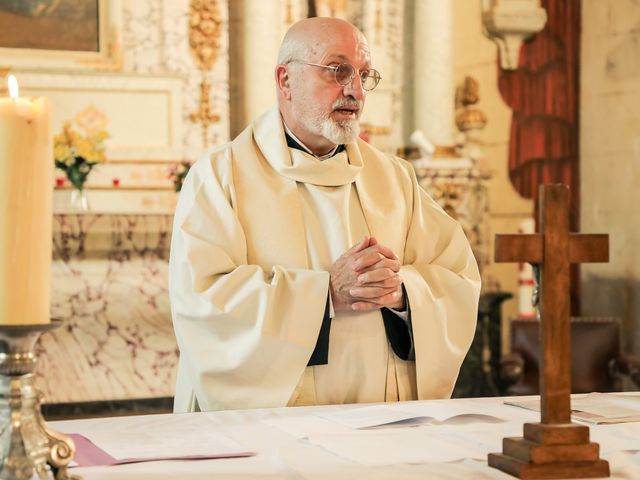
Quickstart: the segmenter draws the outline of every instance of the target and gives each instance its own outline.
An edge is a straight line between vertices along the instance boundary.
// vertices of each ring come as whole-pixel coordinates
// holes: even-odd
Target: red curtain
[[[534,200],[534,218],[538,224],[538,185],[549,183],[564,183],[570,187],[570,229],[579,232],[580,179],[579,156],[579,75],[581,16],[580,0],[541,0],[541,6],[547,10],[548,19],[544,30],[522,46],[519,59],[519,68],[514,71],[499,70],[499,89],[503,98],[513,111],[509,145],[508,167],[510,180],[521,196]],[[580,311],[579,288],[579,265],[572,265],[571,278],[571,313],[578,316]]]
[[[569,186],[571,193],[571,205],[570,220],[572,230],[577,231],[579,227],[579,135],[579,67],[580,45],[580,0],[542,0],[541,4],[547,11],[548,19],[544,30],[522,46],[517,71],[499,71],[499,89],[504,100],[513,110],[509,147],[509,178],[516,189],[523,197],[534,199],[536,223],[538,220],[538,185],[546,183],[563,183]]]

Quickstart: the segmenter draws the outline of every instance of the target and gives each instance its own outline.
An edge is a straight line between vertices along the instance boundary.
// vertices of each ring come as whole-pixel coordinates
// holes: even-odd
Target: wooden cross
[[[553,478],[588,478],[609,476],[609,463],[599,458],[599,445],[589,441],[589,427],[571,423],[570,395],[571,391],[570,312],[570,263],[607,262],[609,257],[608,234],[587,235],[569,232],[569,189],[563,185],[540,185],[540,233],[525,235],[496,235],[495,250],[495,262],[527,262],[540,265],[541,272],[540,289],[540,307],[542,348],[540,384],[541,400],[541,422],[524,424],[524,438],[503,438],[503,453],[489,454],[488,464],[520,478],[532,479]]]

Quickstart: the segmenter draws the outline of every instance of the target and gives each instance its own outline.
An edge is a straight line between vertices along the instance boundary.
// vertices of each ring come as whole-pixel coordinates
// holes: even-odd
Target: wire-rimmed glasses
[[[368,69],[357,72],[355,68],[351,64],[343,63],[335,66],[319,64],[297,60],[293,61],[312,66],[324,68],[334,72],[336,81],[339,85],[344,86],[350,84],[357,73],[359,74],[361,80],[362,88],[367,91],[373,90],[378,84],[382,78],[380,73],[374,69]]]

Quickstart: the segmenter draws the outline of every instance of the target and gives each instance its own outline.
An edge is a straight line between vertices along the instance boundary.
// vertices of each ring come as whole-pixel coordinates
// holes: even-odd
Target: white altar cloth
[[[163,461],[104,467],[73,468],[73,473],[80,474],[85,480],[152,479],[281,479],[300,480],[333,479],[337,480],[368,479],[508,479],[512,477],[487,466],[486,453],[501,450],[502,436],[522,436],[522,422],[539,421],[538,413],[503,404],[502,398],[485,398],[408,402],[383,405],[382,419],[393,419],[408,411],[410,417],[420,417],[413,427],[378,427],[374,429],[352,429],[349,422],[362,421],[368,412],[356,411],[350,421],[348,410],[369,408],[369,415],[377,412],[368,405],[352,405],[266,409],[179,414],[174,414],[169,422],[167,416],[157,415],[154,422],[144,421],[138,416],[56,422],[49,423],[52,428],[69,433],[79,433],[91,439],[99,431],[104,440],[105,425],[134,430],[143,422],[149,437],[161,439],[167,432],[167,424],[171,430],[178,429],[175,415],[185,415],[185,422],[195,426],[199,417],[203,428],[214,428],[246,450],[256,452],[254,457],[210,460]],[[621,424],[591,426],[591,439],[600,443],[601,456],[610,462],[612,479],[640,479],[640,423]],[[462,413],[449,418],[447,413]],[[112,442],[122,442],[113,437]]]

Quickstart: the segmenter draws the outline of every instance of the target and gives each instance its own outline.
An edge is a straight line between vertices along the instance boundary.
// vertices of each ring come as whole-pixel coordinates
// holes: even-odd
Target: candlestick
[[[53,153],[50,126],[50,104],[47,98],[19,98],[15,78],[10,76],[9,86],[11,98],[0,98],[0,324],[42,324],[50,322],[50,277],[52,246]]]
[[[55,480],[80,480],[78,476],[71,475],[67,469],[75,453],[75,447],[73,441],[65,435],[48,428],[41,414],[41,394],[34,388],[34,373],[37,360],[34,351],[35,343],[41,334],[63,324],[59,319],[45,324],[19,325],[0,325],[0,402],[2,412],[0,426],[0,444],[4,446],[0,451],[0,478],[11,480],[27,480],[32,478],[35,473],[40,480],[48,479],[52,473]]]

